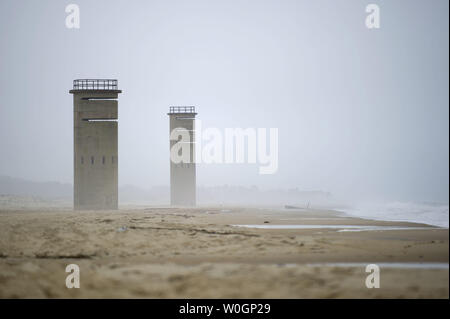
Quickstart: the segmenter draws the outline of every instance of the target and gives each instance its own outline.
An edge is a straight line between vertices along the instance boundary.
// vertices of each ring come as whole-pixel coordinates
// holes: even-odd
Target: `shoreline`
[[[350,217],[363,218],[363,219],[374,220],[388,221],[397,222],[406,222],[424,224],[432,226],[437,227],[448,229],[449,227],[448,218],[449,220],[448,205],[439,205],[442,206],[446,206],[447,208],[447,213],[445,225],[443,221],[434,221],[434,222],[419,220],[418,220],[416,216],[415,219],[410,220],[406,218],[394,218],[386,219],[386,216],[370,216],[362,214],[352,213],[351,214],[352,209],[346,210],[348,211],[344,210],[336,209],[336,210]],[[427,212],[430,213],[432,212]]]

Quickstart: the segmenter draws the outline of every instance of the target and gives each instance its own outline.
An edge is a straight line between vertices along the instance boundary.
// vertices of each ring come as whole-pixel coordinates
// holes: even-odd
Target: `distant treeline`
[[[70,184],[61,183],[57,182],[35,182],[27,180],[5,176],[0,176],[0,194],[7,195],[34,196],[40,197],[48,199],[68,199],[72,198],[73,194],[73,186]]]
[[[296,188],[292,189],[280,189],[262,190],[255,186],[250,187],[222,185],[224,186],[205,187],[199,186],[197,190],[198,203],[205,205],[253,205],[257,206],[264,205],[293,205],[303,207],[312,207],[333,205],[335,201],[329,192],[317,191],[302,191]],[[35,182],[22,179],[5,176],[0,176],[0,195],[33,196],[48,199],[60,199],[71,200],[73,196],[73,188],[72,184],[56,182]],[[170,200],[170,188],[167,186],[156,186],[148,189],[144,189],[134,186],[126,185],[119,187],[119,198],[120,204],[168,204]]]

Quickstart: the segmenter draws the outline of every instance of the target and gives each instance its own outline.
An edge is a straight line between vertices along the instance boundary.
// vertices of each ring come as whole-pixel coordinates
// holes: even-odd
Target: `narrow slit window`
[[[81,164],[84,164],[84,158],[85,157],[81,156]]]
[[[93,166],[94,162],[94,156],[91,156],[91,163]]]
[[[105,164],[105,156],[103,156],[102,159],[102,164]]]

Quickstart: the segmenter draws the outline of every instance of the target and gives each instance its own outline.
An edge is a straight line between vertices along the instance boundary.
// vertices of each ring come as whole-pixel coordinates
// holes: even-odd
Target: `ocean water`
[[[339,232],[356,231],[367,231],[404,230],[431,229],[429,227],[412,227],[390,226],[381,226],[359,225],[312,225],[308,224],[304,225],[291,225],[293,224],[285,225],[268,225],[252,224],[247,225],[231,225],[237,227],[253,228],[264,229],[335,229]]]
[[[381,268],[390,268],[413,269],[438,269],[449,270],[449,263],[438,263],[428,262],[424,263],[410,262],[399,262],[397,263],[375,263]],[[360,267],[364,268],[370,263],[317,263],[313,264],[308,264],[308,266],[318,267],[322,267],[326,266],[331,267]],[[289,266],[289,264],[286,265]]]
[[[340,208],[338,210],[352,216],[376,220],[401,221],[421,223],[436,226],[448,228],[449,226],[449,205],[429,203],[394,202],[389,203],[366,204],[358,204],[351,208],[344,209]]]

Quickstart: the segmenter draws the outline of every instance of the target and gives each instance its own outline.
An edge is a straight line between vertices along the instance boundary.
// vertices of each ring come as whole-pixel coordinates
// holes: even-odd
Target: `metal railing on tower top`
[[[78,79],[73,81],[73,89],[76,90],[118,90],[118,80],[114,79]]]
[[[169,109],[169,114],[182,113],[195,113],[195,106],[171,106]]]

